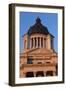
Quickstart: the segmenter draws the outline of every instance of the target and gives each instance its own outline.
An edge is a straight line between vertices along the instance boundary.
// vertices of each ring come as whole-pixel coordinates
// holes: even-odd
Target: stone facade
[[[44,76],[42,77],[47,76],[56,76],[58,73],[58,64],[57,66],[58,62],[58,58],[57,54],[54,49],[54,41],[53,43],[54,39],[54,36],[52,35],[47,31],[48,32],[44,31],[47,30],[43,27],[39,18],[37,18],[36,23],[30,30],[31,31],[29,35],[28,33],[24,34],[23,38],[24,46],[24,47],[21,53],[20,54],[20,76],[21,78],[28,77],[35,77]],[[44,30],[42,31],[37,32],[37,31],[40,27],[40,30]]]

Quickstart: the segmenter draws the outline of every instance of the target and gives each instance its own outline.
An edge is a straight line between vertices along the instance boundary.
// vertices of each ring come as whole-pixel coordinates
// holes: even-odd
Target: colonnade
[[[34,37],[30,39],[30,48],[46,48],[46,39],[42,37]]]

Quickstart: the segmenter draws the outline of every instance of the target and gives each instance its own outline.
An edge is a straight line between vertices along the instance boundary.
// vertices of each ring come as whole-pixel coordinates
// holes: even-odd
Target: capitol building
[[[40,18],[38,17],[37,17],[34,25],[29,28],[27,32],[23,35],[22,40],[23,38],[23,43],[24,47],[22,51],[20,53],[20,66],[19,64],[20,68],[20,78],[35,77],[43,77],[54,76],[58,75],[58,57],[57,53],[54,49],[54,38],[55,38],[49,31],[47,27],[43,25]]]

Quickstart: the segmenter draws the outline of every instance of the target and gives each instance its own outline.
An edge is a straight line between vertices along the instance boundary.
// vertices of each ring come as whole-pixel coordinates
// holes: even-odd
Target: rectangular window
[[[32,37],[31,42],[32,46],[30,47],[33,47],[33,39]]]
[[[38,36],[38,47],[40,47],[40,38]]]
[[[53,49],[53,39],[51,37],[51,49]]]
[[[46,48],[46,39],[44,39],[44,48]]]
[[[28,58],[27,60],[27,64],[33,64],[32,59]]]
[[[36,46],[36,37],[35,39],[35,48]]]
[[[43,47],[43,38],[41,38],[41,47]]]

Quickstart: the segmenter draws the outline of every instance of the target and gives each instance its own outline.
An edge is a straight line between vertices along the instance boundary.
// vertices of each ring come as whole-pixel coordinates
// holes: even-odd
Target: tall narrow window
[[[51,49],[53,49],[53,39],[51,37]]]
[[[43,47],[43,38],[41,38],[41,47]]]
[[[33,41],[33,37],[32,40],[30,41],[32,41],[31,45],[32,45],[31,47],[33,47]]]
[[[35,48],[36,46],[36,37],[35,39]]]
[[[44,40],[44,48],[46,48],[46,37]]]
[[[28,36],[27,48],[30,48],[30,37]]]
[[[38,47],[40,47],[40,38],[38,36]]]

